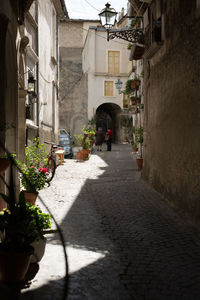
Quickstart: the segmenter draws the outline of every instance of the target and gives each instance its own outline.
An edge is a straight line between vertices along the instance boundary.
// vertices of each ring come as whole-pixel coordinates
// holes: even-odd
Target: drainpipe
[[[36,70],[37,82],[37,118],[36,122],[37,128],[37,139],[39,136],[39,61],[36,66]],[[37,33],[36,31],[37,36],[37,40],[36,40],[37,42],[36,49],[38,57],[39,57],[39,42],[38,27],[37,28]],[[36,21],[38,25],[38,1],[36,0]]]

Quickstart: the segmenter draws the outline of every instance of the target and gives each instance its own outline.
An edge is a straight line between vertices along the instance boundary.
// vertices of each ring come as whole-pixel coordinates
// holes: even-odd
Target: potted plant
[[[135,77],[134,80],[137,88],[138,87],[139,87],[141,83],[141,81],[139,77]]]
[[[48,153],[47,155],[46,149],[44,145],[39,143],[39,138],[35,138],[33,144],[31,145],[26,147],[25,150],[25,165],[29,167],[32,166],[36,167],[39,169],[40,167],[44,167],[47,163],[48,158],[47,160]]]
[[[86,136],[88,135],[81,134],[77,134],[79,135],[75,135],[76,143],[82,147],[82,151],[81,149],[78,153],[77,151],[77,158],[82,160],[83,159],[87,159],[89,155],[89,151],[88,151],[90,148],[90,139]]]
[[[132,148],[134,153],[135,151],[135,154],[138,150],[138,146],[137,143],[133,141],[132,144]]]
[[[131,104],[134,105],[136,104],[137,97],[136,96],[132,96],[131,99]]]
[[[136,103],[139,104],[141,103],[141,96],[137,96],[136,99]]]
[[[143,127],[140,127],[136,129],[136,140],[138,144],[139,142],[140,146],[140,153],[139,157],[136,158],[136,161],[138,166],[138,170],[141,170],[143,165],[143,148],[142,150],[143,142]]]
[[[38,193],[41,189],[45,187],[47,180],[47,175],[46,177],[47,169],[45,168],[39,168],[39,169],[33,166],[30,166],[30,167],[25,164],[22,164],[21,166],[21,170],[22,172],[20,173],[21,183],[24,189],[22,192],[24,194],[26,201],[30,202],[31,204],[35,204]]]
[[[18,203],[15,198],[13,184],[10,184],[9,189],[9,196],[2,194],[1,195],[7,204],[7,208],[0,212],[0,231],[1,235],[0,252],[0,281],[10,283],[16,283],[23,282],[29,267],[31,255],[34,253],[34,248],[31,246],[33,242],[44,238],[44,235],[48,233],[54,233],[55,231],[51,229],[51,216],[47,214],[42,213],[41,209],[26,202],[23,194],[20,194]]]
[[[135,82],[134,80],[130,79],[128,80],[127,81],[125,87],[125,92],[126,94],[130,94],[135,88],[136,87]]]
[[[40,144],[39,142],[39,138],[36,138],[33,143],[32,145],[26,147],[25,150],[25,163],[22,164],[22,163],[15,159],[15,163],[17,164],[21,171],[20,174],[21,183],[24,189],[24,191],[23,191],[26,201],[31,202],[29,203],[35,204],[38,193],[41,189],[45,187],[47,180],[48,182],[47,173],[47,168],[43,167],[47,164],[48,160],[46,150],[44,144]]]
[[[141,18],[136,16],[137,17],[135,17],[132,19],[130,27],[133,29],[134,28],[140,28],[141,24]]]

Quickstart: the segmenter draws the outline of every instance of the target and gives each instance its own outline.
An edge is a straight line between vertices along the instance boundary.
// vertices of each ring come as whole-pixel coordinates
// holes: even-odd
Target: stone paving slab
[[[69,268],[69,283],[68,300],[174,300],[200,300],[200,254],[199,231],[180,217],[163,201],[159,195],[150,188],[141,179],[136,166],[135,155],[131,153],[130,145],[113,145],[113,152],[105,152],[92,154],[89,160],[84,162],[78,162],[74,159],[65,161],[64,165],[58,167],[55,178],[51,185],[40,193],[61,227],[65,237]],[[24,290],[21,298],[25,300],[48,299],[61,300],[65,273],[63,250],[58,235],[49,237],[45,255],[40,263],[40,270],[34,279],[29,289]]]

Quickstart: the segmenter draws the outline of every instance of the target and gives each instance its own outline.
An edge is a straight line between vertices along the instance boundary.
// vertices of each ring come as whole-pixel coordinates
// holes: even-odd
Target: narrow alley
[[[198,230],[180,217],[161,199],[159,195],[148,187],[142,180],[136,166],[135,156],[131,151],[130,145],[113,145],[113,152],[94,152],[88,161],[80,162],[74,159],[65,160],[65,163],[57,168],[55,178],[50,186],[41,191],[40,195],[48,206],[61,227],[65,238],[69,269],[69,281],[68,300],[177,300],[199,300],[200,296],[200,234]],[[57,300],[62,299],[65,265],[62,246],[57,235],[49,237],[45,254],[40,264],[40,270],[33,280],[29,289],[23,289],[22,300],[50,299]],[[42,205],[38,200],[38,205]]]

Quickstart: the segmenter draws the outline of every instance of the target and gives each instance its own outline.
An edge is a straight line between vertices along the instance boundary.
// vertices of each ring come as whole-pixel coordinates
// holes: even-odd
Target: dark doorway
[[[119,141],[119,116],[121,112],[121,108],[117,105],[112,103],[104,103],[98,107],[96,111],[97,119],[96,128],[98,129],[100,126],[105,134],[106,133],[107,129],[111,128],[113,135],[113,140],[114,142]]]

